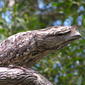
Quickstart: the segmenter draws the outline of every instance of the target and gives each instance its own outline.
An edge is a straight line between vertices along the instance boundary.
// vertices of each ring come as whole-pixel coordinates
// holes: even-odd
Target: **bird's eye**
[[[69,34],[71,31],[67,31],[69,32],[57,33],[59,34],[56,34],[60,36]]]

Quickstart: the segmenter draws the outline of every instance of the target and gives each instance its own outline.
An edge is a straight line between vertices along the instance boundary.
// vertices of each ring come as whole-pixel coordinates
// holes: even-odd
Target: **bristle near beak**
[[[81,35],[77,29],[77,27],[73,27],[71,28],[71,32],[70,36],[77,38],[80,38],[81,36]]]

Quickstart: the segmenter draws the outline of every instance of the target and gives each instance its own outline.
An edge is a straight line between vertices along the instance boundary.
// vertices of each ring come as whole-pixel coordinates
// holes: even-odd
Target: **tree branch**
[[[0,67],[0,85],[54,85],[52,84],[44,77],[39,74],[35,71],[31,69],[26,69],[22,67],[20,68],[14,68]]]

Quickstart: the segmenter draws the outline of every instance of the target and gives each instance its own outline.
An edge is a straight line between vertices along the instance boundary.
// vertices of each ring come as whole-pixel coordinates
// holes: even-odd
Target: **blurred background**
[[[0,42],[10,36],[16,33],[30,30],[41,29],[50,26],[56,26],[65,25],[63,26],[77,25],[80,27],[78,28],[82,35],[82,38],[73,42],[66,47],[55,53],[50,54],[35,65],[33,68],[34,69],[38,71],[42,74],[48,79],[55,85],[85,85],[85,0],[0,0]]]

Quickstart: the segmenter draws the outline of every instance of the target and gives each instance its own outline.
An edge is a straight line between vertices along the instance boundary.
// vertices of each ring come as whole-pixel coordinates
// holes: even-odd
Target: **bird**
[[[25,32],[21,32],[13,35],[4,40],[0,43],[0,66],[9,66],[14,65],[16,66],[31,67],[35,64],[41,59],[45,56],[49,54],[50,53],[55,52],[55,50],[58,50],[64,47],[73,41],[80,38],[81,36],[81,34],[77,31],[77,27],[73,26],[52,26],[42,29],[30,31]]]

